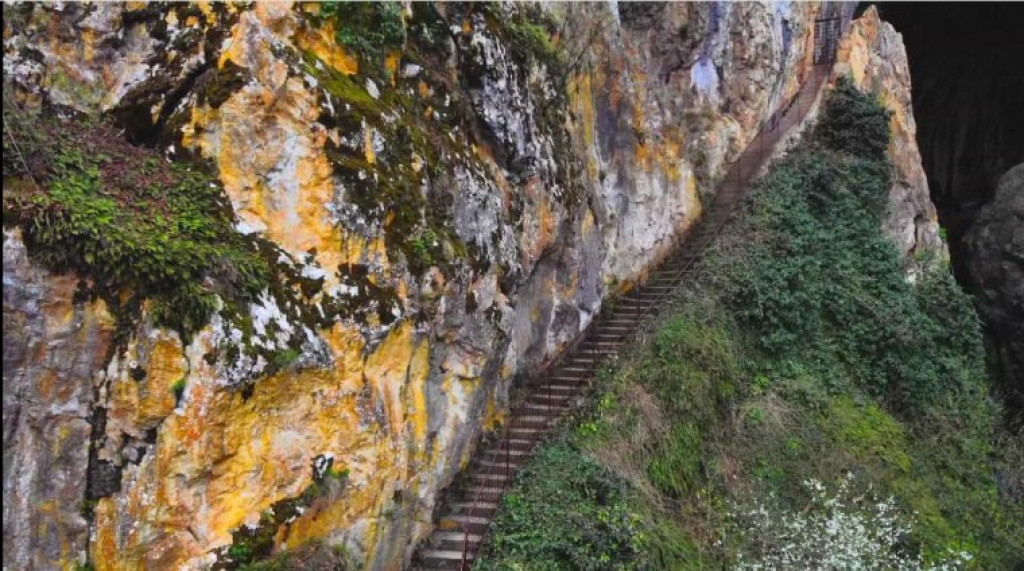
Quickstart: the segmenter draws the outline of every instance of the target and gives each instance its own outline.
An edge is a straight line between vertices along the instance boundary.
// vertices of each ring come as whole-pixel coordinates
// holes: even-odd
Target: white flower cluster
[[[876,569],[945,571],[964,568],[973,556],[966,552],[951,553],[947,561],[930,565],[925,564],[918,550],[912,548],[909,536],[913,526],[913,518],[899,510],[893,498],[878,500],[866,493],[858,495],[851,490],[854,478],[851,473],[840,482],[835,494],[830,494],[825,485],[815,479],[804,482],[812,499],[804,510],[796,511],[757,504],[751,509],[729,513],[735,532],[742,534],[742,544],[747,546],[737,557],[733,568],[741,570],[809,569],[832,570],[849,570]]]

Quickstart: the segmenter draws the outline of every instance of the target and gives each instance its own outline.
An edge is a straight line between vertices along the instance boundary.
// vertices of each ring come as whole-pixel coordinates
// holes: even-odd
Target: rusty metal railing
[[[734,215],[734,205],[743,198],[745,188],[775,150],[775,146],[788,131],[802,121],[817,97],[834,61],[839,37],[851,19],[853,10],[845,3],[833,3],[839,6],[839,17],[822,18],[818,21],[838,19],[838,26],[828,23],[832,39],[826,43],[824,58],[816,45],[813,71],[802,81],[798,90],[781,104],[762,124],[743,152],[727,165],[720,187],[708,209],[692,230],[675,240],[676,253],[664,259],[645,281],[624,294],[612,298],[600,306],[582,332],[555,357],[547,361],[521,388],[522,401],[511,405],[509,418],[495,442],[502,461],[492,462],[484,472],[466,515],[483,512],[485,490],[497,490],[495,503],[500,503],[500,499],[512,480],[512,433],[535,419],[546,430],[557,419],[557,415],[530,415],[525,411],[531,397],[553,408],[556,401],[550,376],[562,364],[579,355],[590,355],[590,374],[597,370],[601,358],[605,354],[597,340],[606,306],[612,305],[612,315],[629,314],[632,306],[632,326],[618,336],[616,343],[622,343],[637,330],[642,322],[653,310],[671,297],[689,274],[706,248],[712,244]],[[468,570],[470,565],[471,525],[466,524],[463,531],[461,569]],[[651,293],[645,284],[652,279],[669,282],[657,288],[658,293]],[[483,545],[490,526],[483,529],[476,544]],[[537,431],[538,436],[529,438],[531,449],[541,440],[541,430]],[[683,248],[678,247],[682,238],[687,238]],[[694,245],[688,251],[686,244]],[[516,415],[517,406],[522,413]]]

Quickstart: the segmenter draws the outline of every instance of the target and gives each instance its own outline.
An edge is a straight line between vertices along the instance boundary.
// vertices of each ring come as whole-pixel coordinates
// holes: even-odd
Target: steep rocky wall
[[[72,275],[54,276],[35,266],[29,260],[18,231],[5,230],[3,246],[3,441],[4,567],[47,569],[57,562],[77,560],[87,543],[87,524],[81,513],[86,497],[86,469],[93,426],[95,397],[93,379],[109,357],[115,323],[102,302],[75,301],[78,280]]]
[[[636,279],[684,233],[725,168],[778,103],[792,94],[809,71],[815,3],[746,3],[553,5],[534,15],[526,6],[408,5],[400,13],[405,39],[373,61],[343,48],[337,37],[347,22],[321,14],[320,7],[257,2],[249,6],[97,4],[5,5],[5,90],[25,109],[52,103],[115,117],[136,143],[156,146],[171,160],[199,157],[211,161],[238,218],[237,231],[261,236],[277,249],[277,272],[291,277],[294,291],[269,290],[242,313],[220,312],[191,339],[155,326],[145,310],[110,350],[112,326],[101,305],[76,299],[73,276],[51,276],[32,265],[16,232],[5,233],[5,387],[25,387],[5,401],[5,567],[50,568],[89,558],[100,569],[228,564],[261,536],[280,549],[318,538],[343,545],[368,568],[393,569],[406,561],[415,542],[428,532],[435,500],[469,456],[476,435],[500,422],[512,382],[552,356],[588,323],[606,295]],[[874,22],[860,38],[874,87],[903,96],[905,67],[884,67],[877,59],[899,44]],[[905,252],[932,235],[905,237],[919,213],[932,223],[912,172],[899,194],[894,230]],[[569,55],[559,62],[523,23],[550,18],[549,37]],[[43,379],[63,379],[55,409]],[[894,120],[912,137],[912,117],[908,111]],[[9,311],[31,326],[7,327]]]
[[[834,77],[844,75],[851,77],[857,87],[876,96],[892,113],[890,124],[891,138],[888,154],[893,166],[893,186],[890,192],[889,209],[884,230],[893,239],[904,258],[909,274],[913,277],[920,267],[935,261],[948,259],[946,246],[939,236],[939,225],[935,207],[930,198],[929,188],[916,138],[917,128],[912,106],[910,73],[905,49],[900,34],[889,24],[881,20],[873,5],[860,17],[852,22],[840,43],[833,72]]]
[[[1019,164],[1011,169],[1002,177],[990,202],[980,209],[975,221],[964,240],[964,248],[971,261],[968,267],[970,279],[977,296],[977,306],[989,332],[990,352],[1005,384],[999,389],[1019,418],[1024,418],[1024,326],[1024,164]]]

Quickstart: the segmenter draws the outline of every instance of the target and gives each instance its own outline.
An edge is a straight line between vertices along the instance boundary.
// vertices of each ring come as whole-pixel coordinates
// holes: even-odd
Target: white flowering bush
[[[892,498],[879,500],[868,493],[856,494],[853,490],[854,476],[848,473],[832,494],[821,481],[811,480],[804,482],[811,496],[810,503],[802,510],[779,509],[772,495],[767,503],[758,503],[747,509],[733,508],[729,515],[729,529],[741,547],[732,567],[739,570],[811,569],[832,570],[890,569],[897,570],[944,570],[963,569],[972,558],[970,552],[951,553],[947,561],[927,566],[910,539],[914,517],[901,511]]]

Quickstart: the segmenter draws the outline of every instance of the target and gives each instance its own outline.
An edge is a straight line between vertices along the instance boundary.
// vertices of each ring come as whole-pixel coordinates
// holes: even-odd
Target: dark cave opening
[[[973,3],[898,2],[878,4],[879,14],[902,34],[907,49],[912,79],[914,112],[917,123],[917,136],[933,200],[939,212],[941,225],[949,232],[951,247],[957,248],[958,240],[971,224],[979,208],[991,199],[997,179],[1012,166],[1024,160],[1024,17],[1024,5],[1012,3]],[[955,272],[961,273],[962,258],[954,253]]]
[[[966,242],[981,210],[992,201],[999,178],[1015,165],[1024,162],[1024,31],[1024,4],[981,2],[898,2],[877,4],[880,15],[902,34],[909,60],[917,138],[932,197],[948,237],[952,266],[956,278],[974,295],[986,325],[986,339],[1001,393],[1018,416],[1024,416],[1024,355],[1020,349],[1024,341],[1024,328],[1015,323],[1024,304],[1019,287],[1010,284],[1002,286],[1003,293],[992,297],[990,281],[1017,273],[979,277],[978,251]],[[996,244],[1010,250],[1011,244]]]

